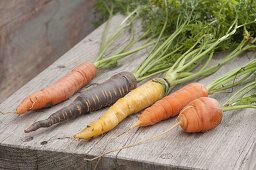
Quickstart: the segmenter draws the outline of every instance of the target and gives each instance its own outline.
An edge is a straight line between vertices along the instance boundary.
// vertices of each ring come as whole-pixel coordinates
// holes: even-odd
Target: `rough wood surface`
[[[127,130],[130,125],[134,123],[136,119],[136,115],[130,116],[116,128],[108,134],[90,141],[79,141],[72,138],[68,138],[83,128],[90,122],[98,118],[104,110],[83,116],[75,120],[47,129],[42,129],[36,132],[29,134],[24,134],[23,130],[33,122],[47,117],[55,111],[70,103],[74,97],[67,101],[55,107],[27,114],[23,116],[19,116],[12,114],[0,115],[0,168],[21,169],[92,169],[97,165],[98,169],[194,169],[256,169],[256,160],[256,111],[252,109],[248,109],[237,112],[225,112],[223,122],[215,129],[206,133],[198,134],[184,134],[180,128],[175,129],[171,133],[156,141],[128,149],[106,155],[99,162],[95,161],[89,162],[82,158],[96,156],[105,151],[127,145],[152,136],[163,131],[171,126],[175,120],[174,119],[165,121],[155,126],[147,128],[141,128],[137,130],[132,130],[117,137],[117,135]],[[43,87],[62,76],[80,62],[86,60],[93,61],[96,56],[99,44],[102,27],[100,27],[65,54],[40,74],[16,92],[0,105],[0,110],[5,112],[14,110],[20,100],[30,93]],[[100,82],[106,79],[115,73],[125,70],[130,72],[138,65],[141,54],[137,54],[128,60],[122,62],[119,68],[104,72],[100,72],[94,82]],[[245,63],[254,55],[248,53],[248,57],[239,58],[227,65],[215,74],[201,81],[206,85],[229,70]],[[113,30],[120,22],[120,17],[116,17],[111,25]],[[225,100],[227,93],[213,96],[221,101]],[[215,61],[219,58],[226,54],[220,54]]]
[[[43,70],[78,42],[90,32],[94,29],[94,10],[92,0],[40,0],[1,0],[0,3],[0,92],[0,103],[15,91]]]

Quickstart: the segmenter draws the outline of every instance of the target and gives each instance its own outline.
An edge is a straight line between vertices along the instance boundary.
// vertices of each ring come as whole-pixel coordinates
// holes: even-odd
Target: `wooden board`
[[[60,1],[56,0],[1,0],[0,3],[0,92],[0,103],[26,83],[43,70],[83,38],[94,29],[94,10],[92,0],[64,0]]]
[[[19,116],[12,114],[0,115],[0,168],[41,169],[92,169],[97,165],[98,169],[180,169],[256,169],[256,111],[252,109],[248,109],[237,112],[225,112],[222,124],[215,129],[206,133],[198,134],[184,134],[180,128],[173,130],[170,134],[166,135],[161,139],[149,143],[106,155],[97,164],[97,161],[87,161],[83,158],[96,156],[106,151],[128,145],[162,132],[168,128],[174,123],[174,119],[165,121],[155,126],[146,128],[135,129],[121,135],[132,124],[137,120],[137,116],[133,115],[129,117],[116,128],[104,136],[88,141],[76,140],[72,138],[72,135],[78,132],[86,126],[90,122],[97,119],[106,109],[83,116],[78,119],[47,129],[42,129],[30,134],[24,134],[23,130],[36,120],[40,120],[47,117],[52,113],[70,103],[74,97],[63,103],[49,109],[45,109],[38,112],[29,113],[23,116]],[[101,26],[41,73],[16,92],[0,105],[0,110],[4,112],[10,111],[14,111],[19,102],[28,94],[49,84],[66,73],[79,63],[85,60],[93,61],[96,57],[100,41],[100,37],[103,27]],[[101,82],[115,73],[122,71],[131,71],[140,63],[142,52],[135,55],[131,58],[121,62],[119,67],[116,69],[100,72],[94,82]],[[206,85],[215,79],[233,68],[248,62],[253,55],[248,53],[248,57],[239,58],[224,67],[215,74],[200,81]],[[115,30],[122,17],[116,16],[112,24],[111,31]],[[223,102],[228,94],[228,93],[213,96]],[[226,54],[221,54],[215,57],[215,62],[221,57]]]

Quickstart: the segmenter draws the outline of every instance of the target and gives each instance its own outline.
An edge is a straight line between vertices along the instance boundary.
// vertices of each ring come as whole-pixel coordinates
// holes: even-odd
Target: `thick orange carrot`
[[[71,96],[81,88],[87,84],[95,77],[96,73],[96,68],[93,63],[87,61],[77,66],[70,72],[56,82],[41,90],[33,93],[24,99],[19,105],[16,110],[16,114],[21,114],[26,112],[28,111],[35,110],[43,108],[57,104],[67,99]]]
[[[145,126],[152,125],[156,123],[174,116],[178,115],[181,110],[189,103],[194,100],[200,97],[207,97],[208,93],[206,88],[203,84],[197,83],[190,83],[182,88],[158,101],[150,107],[146,109],[142,113],[139,117],[139,120],[134,124],[135,128],[137,126]]]
[[[184,108],[183,108],[178,117],[178,121],[180,125],[185,132],[193,133],[200,132],[204,132],[212,129],[216,127],[221,123],[222,117],[222,109],[217,100],[207,97],[202,97],[195,100],[190,103]]]

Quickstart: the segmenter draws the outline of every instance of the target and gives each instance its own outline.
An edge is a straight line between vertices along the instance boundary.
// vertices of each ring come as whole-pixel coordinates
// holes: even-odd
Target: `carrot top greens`
[[[219,1],[219,5],[208,7],[207,1],[201,1],[189,0],[180,2],[173,5],[174,1],[169,1],[170,5],[164,1],[166,5],[160,5],[160,8],[168,8],[166,20],[164,27],[165,33],[169,34],[165,40],[158,44],[158,47],[153,50],[149,53],[144,61],[134,73],[138,80],[142,80],[156,74],[168,71],[165,77],[172,86],[196,78],[204,77],[213,73],[223,65],[229,61],[236,57],[244,51],[253,49],[253,45],[250,45],[251,39],[255,33],[254,29],[255,23],[255,17],[246,12],[243,3],[239,2]],[[207,67],[210,63],[213,57],[214,51],[227,50],[225,49],[234,50],[229,55],[222,59],[220,63],[208,69]],[[201,65],[201,70],[197,70],[199,65]],[[171,34],[170,35],[170,30],[174,30]],[[191,71],[196,70],[196,74]],[[205,66],[201,64],[205,62]],[[173,26],[177,26],[174,29]],[[167,34],[163,34],[164,37]]]
[[[111,6],[113,10],[111,14],[119,12],[128,16],[121,24],[128,25],[133,21],[141,18],[144,34],[143,38],[139,38],[138,41],[142,39],[149,39],[148,43],[154,39],[155,43],[146,44],[146,46],[139,46],[138,51],[143,47],[147,47],[151,45],[151,50],[146,54],[145,59],[141,64],[134,72],[134,74],[138,80],[142,80],[151,76],[168,71],[174,69],[174,62],[179,75],[182,80],[177,80],[177,83],[194,78],[191,74],[191,70],[195,69],[199,63],[209,57],[209,61],[205,63],[205,69],[210,62],[215,51],[230,50],[234,52],[230,55],[236,56],[242,52],[251,49],[247,47],[239,49],[243,43],[246,47],[246,33],[248,38],[254,38],[256,26],[255,20],[256,10],[256,2],[252,0],[245,1],[241,0],[218,0],[214,1],[208,0],[188,0],[184,1],[176,0],[152,0],[148,1],[144,0],[140,1],[130,0],[126,1],[116,0],[111,0],[106,3],[102,1],[96,1],[96,5],[103,15],[106,11],[106,6]],[[104,65],[108,66],[115,62],[115,59],[120,58],[124,55],[133,51],[126,52],[128,48],[124,48],[123,53],[113,57],[97,62],[100,66]],[[202,71],[197,72],[197,76],[203,76],[211,73],[219,67],[216,67]],[[222,62],[224,64],[229,61],[227,57]],[[177,65],[176,60],[183,61]],[[189,59],[190,63],[186,63]],[[181,67],[184,63],[185,65]]]

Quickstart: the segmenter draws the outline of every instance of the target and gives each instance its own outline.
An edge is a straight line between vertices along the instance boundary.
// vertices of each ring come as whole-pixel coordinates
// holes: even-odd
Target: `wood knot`
[[[65,68],[67,66],[63,65],[58,65],[57,68],[62,69],[60,68]]]
[[[43,141],[39,144],[44,145],[45,145],[49,142],[47,141]]]

